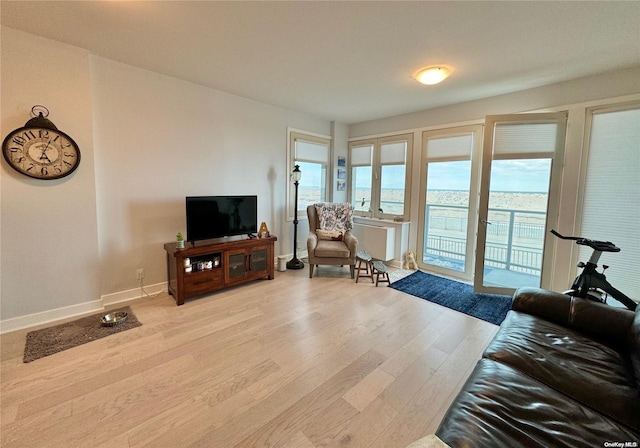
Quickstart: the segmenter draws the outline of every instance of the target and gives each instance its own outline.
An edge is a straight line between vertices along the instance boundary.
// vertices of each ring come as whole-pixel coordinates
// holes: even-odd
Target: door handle
[[[492,223],[486,220],[482,219],[479,221],[483,224],[487,225],[491,225]]]

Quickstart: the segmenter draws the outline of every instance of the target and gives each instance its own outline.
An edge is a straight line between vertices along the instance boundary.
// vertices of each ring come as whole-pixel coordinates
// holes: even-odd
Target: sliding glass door
[[[562,159],[564,151],[566,113],[551,114],[530,114],[486,117],[484,138],[479,210],[478,237],[474,283],[474,290],[484,292],[510,294],[520,286],[541,286],[544,281],[544,266],[548,265],[552,251],[544,249],[554,242],[548,239],[549,222],[556,222]]]
[[[420,229],[418,245],[422,253],[418,255],[418,264],[422,268],[467,280],[472,279],[477,216],[478,178],[482,136],[482,126],[478,125],[423,132],[422,177],[420,223]]]

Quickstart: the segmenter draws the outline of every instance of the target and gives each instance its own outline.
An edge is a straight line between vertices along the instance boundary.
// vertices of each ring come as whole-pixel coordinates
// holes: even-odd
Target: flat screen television
[[[186,214],[187,240],[192,242],[204,240],[246,234],[253,234],[257,232],[257,196],[199,196],[195,197],[186,197]]]

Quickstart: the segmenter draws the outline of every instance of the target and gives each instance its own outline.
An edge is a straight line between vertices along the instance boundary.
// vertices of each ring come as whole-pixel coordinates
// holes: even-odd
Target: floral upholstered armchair
[[[309,278],[313,277],[314,268],[319,265],[349,265],[351,277],[354,279],[355,259],[358,242],[357,238],[350,233],[353,227],[353,206],[348,203],[318,203],[307,206],[307,212],[309,223],[309,235],[307,241],[309,264]]]

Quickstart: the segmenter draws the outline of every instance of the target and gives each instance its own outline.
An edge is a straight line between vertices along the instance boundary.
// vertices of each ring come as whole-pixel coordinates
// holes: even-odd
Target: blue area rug
[[[471,285],[428,274],[421,271],[416,272],[391,284],[390,287],[403,292],[483,320],[500,326],[511,306],[512,296],[478,293],[474,293]]]

